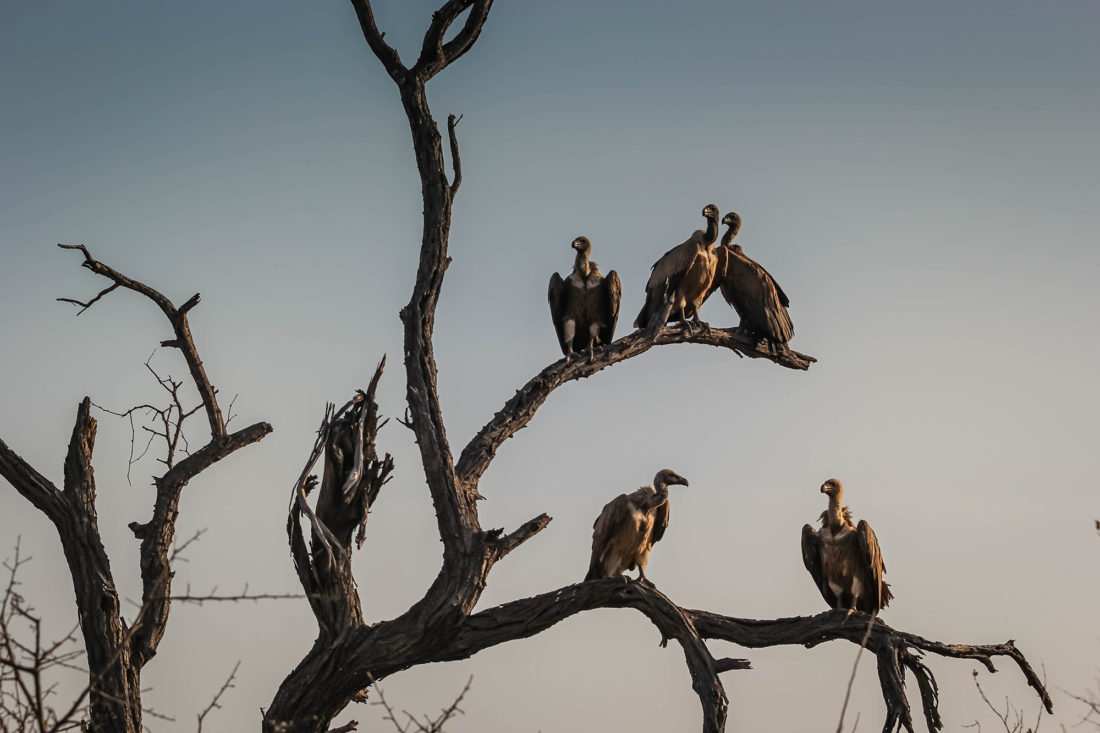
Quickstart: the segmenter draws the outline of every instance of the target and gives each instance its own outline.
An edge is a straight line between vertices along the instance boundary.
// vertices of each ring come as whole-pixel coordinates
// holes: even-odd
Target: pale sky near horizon
[[[481,524],[509,529],[545,510],[554,523],[493,570],[481,607],[557,588],[584,577],[593,519],[606,501],[671,466],[692,482],[674,493],[670,530],[653,554],[647,575],[678,604],[749,618],[815,614],[824,606],[801,562],[798,531],[822,511],[821,481],[840,477],[854,514],[875,526],[897,598],[882,616],[891,626],[945,642],[998,643],[1011,638],[1048,676],[1059,722],[1073,725],[1081,710],[1065,693],[1095,689],[1100,671],[1100,505],[1096,382],[1100,209],[1100,5],[1093,0],[936,2],[511,2],[500,0],[473,50],[428,85],[436,120],[459,112],[464,182],[458,197],[435,343],[448,434],[456,452],[520,385],[559,356],[544,296],[549,273],[570,268],[574,236],[588,235],[602,270],[617,269],[625,285],[619,335],[628,334],[651,263],[700,225],[704,203],[742,214],[741,244],[776,276],[792,300],[793,348],[820,359],[806,374],[698,346],[664,347],[555,392],[529,427],[503,446],[482,484]],[[177,588],[296,592],[284,531],[286,503],[327,401],[345,401],[388,353],[380,400],[384,414],[401,416],[404,392],[399,318],[415,273],[422,202],[406,123],[395,88],[365,44],[347,2],[83,3],[5,2],[0,25],[0,438],[56,483],[79,399],[116,409],[159,397],[143,363],[169,328],[147,300],[116,291],[80,317],[55,297],[89,298],[105,286],[56,242],[84,242],[96,257],[181,302],[200,291],[191,326],[214,385],[236,399],[234,427],[266,419],[276,432],[197,478],[185,492],[178,533],[208,530],[178,571]],[[386,696],[399,708],[432,713],[475,677],[452,731],[698,730],[699,708],[679,649],[659,649],[659,632],[635,611],[583,613],[532,639],[489,650],[468,661],[414,669],[385,681]],[[177,721],[147,720],[153,731],[193,731],[195,718],[240,658],[239,680],[207,723],[207,730],[258,730],[259,712],[316,635],[305,601],[175,608],[160,652],[145,670],[146,703]],[[440,566],[434,518],[410,432],[392,421],[380,439],[398,467],[376,506],[355,568],[368,621],[392,618],[421,596]],[[750,651],[715,642],[715,655],[751,658],[754,671],[725,673],[732,731],[832,731],[856,649],[847,643]],[[143,460],[125,481],[130,426],[101,412],[95,458],[101,526],[122,596],[138,597],[137,545],[125,525],[148,518],[155,461]],[[0,485],[0,557],[17,539],[34,558],[23,591],[59,633],[75,623],[71,588],[54,528],[5,483]],[[998,724],[973,689],[971,662],[931,657],[947,730]],[[377,2],[378,24],[411,64],[437,1]],[[863,660],[848,712],[863,730],[881,727],[883,708],[872,660]],[[1032,718],[1039,704],[1009,661],[978,677],[994,702],[1008,696]],[[352,706],[336,719],[385,731],[378,708]],[[702,312],[714,326],[733,326],[736,315],[717,297]],[[182,376],[178,354],[159,350],[153,364]]]

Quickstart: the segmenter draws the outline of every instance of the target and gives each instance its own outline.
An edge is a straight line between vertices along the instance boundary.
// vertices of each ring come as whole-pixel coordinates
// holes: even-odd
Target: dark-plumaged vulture
[[[672,470],[662,469],[654,478],[653,486],[645,486],[629,494],[622,494],[607,503],[593,525],[593,539],[590,566],[585,580],[620,577],[625,571],[637,568],[640,580],[647,580],[644,573],[651,549],[663,536],[669,520],[668,487],[672,485],[688,485],[688,481]]]
[[[828,508],[821,514],[822,527],[819,533],[809,524],[804,525],[802,532],[802,552],[805,565],[826,602],[834,609],[847,609],[850,614],[854,609],[871,615],[887,606],[893,596],[887,583],[882,579],[886,571],[876,535],[864,519],[854,525],[849,509],[843,505],[843,487],[838,479],[829,479],[819,489],[829,497]]]
[[[571,245],[577,252],[572,273],[564,280],[557,272],[552,275],[549,282],[548,297],[553,322],[561,349],[568,361],[575,351],[587,350],[591,361],[596,344],[605,346],[612,341],[618,317],[621,294],[621,283],[614,269],[602,277],[596,262],[590,260],[591,242],[584,236],[574,239]]]
[[[740,318],[740,329],[748,332],[757,339],[765,338],[774,345],[784,345],[793,337],[793,326],[788,313],[789,299],[773,277],[759,264],[744,254],[741,244],[731,244],[741,225],[741,220],[738,214],[730,212],[721,221],[729,227],[723,236],[721,244],[715,251],[718,262],[716,275],[710,292],[720,287],[724,298],[735,310]]]
[[[686,324],[689,317],[697,325],[707,327],[699,318],[698,309],[711,291],[718,262],[713,246],[718,239],[718,208],[710,203],[701,211],[707,222],[706,230],[696,230],[689,239],[665,253],[652,267],[652,272],[646,286],[646,300],[634,323],[635,328],[645,329],[655,314],[661,311],[667,292],[672,294],[672,307],[666,322],[678,320]]]

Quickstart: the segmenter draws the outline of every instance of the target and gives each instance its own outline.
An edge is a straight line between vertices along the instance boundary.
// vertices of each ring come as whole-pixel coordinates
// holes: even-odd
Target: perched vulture
[[[707,222],[706,230],[696,230],[688,240],[665,253],[652,267],[652,272],[646,286],[646,300],[634,323],[635,328],[645,329],[653,315],[661,310],[666,293],[671,291],[673,303],[667,322],[678,320],[686,323],[690,317],[696,325],[704,325],[699,318],[698,309],[711,291],[718,261],[713,248],[718,236],[718,208],[710,203],[701,211]]]
[[[804,525],[802,532],[802,552],[805,565],[826,602],[834,609],[848,609],[849,614],[855,609],[871,615],[887,606],[892,597],[889,585],[882,579],[886,570],[876,536],[868,523],[863,519],[855,526],[848,508],[842,505],[843,488],[839,480],[830,479],[821,486],[821,492],[829,496],[828,509],[821,514],[822,528],[819,533],[809,524]]]
[[[669,515],[668,489],[670,485],[688,485],[688,481],[670,469],[664,469],[657,473],[652,486],[645,486],[629,494],[622,494],[606,504],[593,526],[593,540],[590,567],[584,580],[621,577],[624,571],[638,568],[639,580],[647,580],[644,572],[652,546],[661,539],[668,525]]]
[[[720,286],[723,297],[736,311],[740,318],[740,328],[750,332],[757,338],[765,337],[773,344],[785,344],[793,337],[793,327],[788,313],[789,299],[772,276],[760,265],[744,254],[741,245],[731,244],[741,225],[741,220],[738,214],[730,212],[721,221],[729,227],[716,251],[718,267],[710,293]]]
[[[612,341],[618,317],[621,294],[621,284],[617,273],[611,269],[605,278],[600,273],[596,262],[590,260],[591,242],[584,236],[574,239],[571,245],[577,252],[572,273],[565,280],[557,273],[552,274],[549,284],[548,297],[552,318],[560,346],[568,361],[575,351],[587,350],[591,361],[595,344],[606,345]]]

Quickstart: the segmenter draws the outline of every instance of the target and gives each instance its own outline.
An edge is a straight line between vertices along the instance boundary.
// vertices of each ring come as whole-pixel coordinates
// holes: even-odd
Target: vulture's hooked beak
[[[679,477],[671,483],[685,486],[685,487],[689,485],[688,481],[682,477],[677,476]]]

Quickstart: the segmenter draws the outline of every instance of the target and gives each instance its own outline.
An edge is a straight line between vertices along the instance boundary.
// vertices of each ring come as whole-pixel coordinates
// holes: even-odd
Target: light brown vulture
[[[634,323],[634,327],[642,329],[647,327],[651,318],[662,309],[666,293],[671,292],[673,303],[667,322],[678,320],[686,324],[689,317],[698,325],[707,327],[699,318],[698,309],[711,291],[718,262],[713,246],[718,239],[718,209],[714,204],[709,204],[701,211],[707,222],[707,230],[696,230],[689,239],[665,253],[652,267],[652,272],[646,286],[646,300]]]
[[[788,313],[789,299],[773,277],[760,265],[744,254],[741,244],[731,244],[741,225],[739,214],[729,212],[721,222],[729,227],[723,236],[721,245],[715,250],[718,262],[717,271],[710,292],[720,287],[723,297],[736,311],[740,318],[740,328],[751,333],[756,338],[766,338],[772,343],[778,345],[786,344],[793,337],[793,326]]]
[[[565,280],[557,273],[552,274],[549,284],[548,297],[553,322],[561,349],[568,361],[575,351],[587,350],[591,361],[595,345],[607,345],[612,341],[618,317],[621,294],[621,283],[615,270],[609,271],[606,277],[601,275],[596,262],[590,260],[591,242],[584,236],[574,239],[571,245],[577,252],[572,273]]]
[[[688,485],[688,481],[672,470],[662,469],[654,478],[653,486],[645,486],[629,494],[622,494],[606,504],[593,526],[592,554],[586,580],[621,577],[624,571],[637,568],[640,580],[647,581],[644,572],[652,546],[663,537],[669,518],[668,487],[672,485]]]
[[[893,596],[888,585],[882,578],[886,571],[876,535],[864,519],[855,526],[848,508],[843,505],[843,487],[838,479],[829,479],[819,489],[829,497],[828,509],[821,514],[822,528],[819,533],[809,524],[804,525],[802,532],[802,552],[805,565],[826,602],[834,609],[847,609],[850,614],[854,609],[871,615],[887,606]]]

